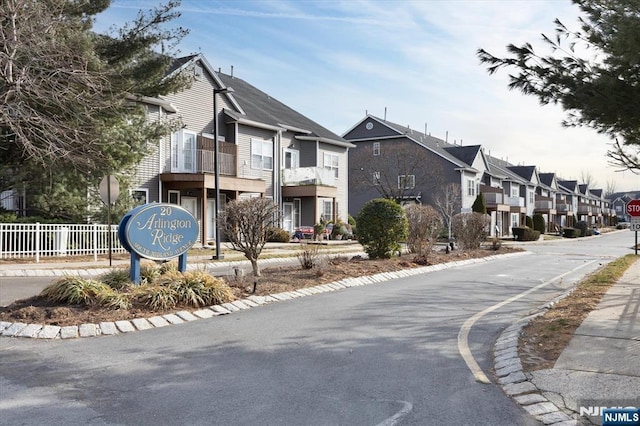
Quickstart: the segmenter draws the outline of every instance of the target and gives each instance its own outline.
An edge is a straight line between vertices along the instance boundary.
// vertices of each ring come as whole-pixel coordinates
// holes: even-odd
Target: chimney
[[[446,131],[445,143],[446,142],[448,142],[448,131]]]
[[[424,134],[427,135],[427,123],[425,122]]]
[[[386,123],[387,113],[387,107],[385,107],[384,110],[384,120]]]
[[[218,68],[218,72],[220,75],[221,71],[221,67]]]
[[[231,73],[230,75],[232,79],[233,77],[234,71],[234,67],[235,66],[231,65]]]

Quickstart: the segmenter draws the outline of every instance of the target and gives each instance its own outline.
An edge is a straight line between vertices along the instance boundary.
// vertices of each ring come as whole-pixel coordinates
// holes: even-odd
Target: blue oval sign
[[[137,207],[126,214],[119,224],[118,234],[122,244],[128,251],[132,251],[145,258],[153,260],[164,260],[179,256],[189,250],[196,242],[198,235],[198,223],[190,212],[176,204],[168,204],[154,203]]]

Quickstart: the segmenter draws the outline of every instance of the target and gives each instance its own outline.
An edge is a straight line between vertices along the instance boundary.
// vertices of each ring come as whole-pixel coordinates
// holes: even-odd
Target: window
[[[287,169],[291,169],[298,168],[299,166],[299,151],[297,150],[285,149],[284,156],[284,168]]]
[[[180,191],[173,190],[169,190],[168,193],[168,202],[171,204],[180,204]]]
[[[374,172],[373,173],[373,184],[376,185],[380,185],[380,172],[376,171]]]
[[[375,156],[379,156],[380,154],[380,142],[374,142],[373,145],[373,155]]]
[[[519,187],[516,185],[512,185],[511,188],[511,196],[514,197],[518,197],[519,195]]]
[[[339,158],[338,154],[324,153],[324,168],[326,169],[333,170],[336,178],[338,177],[339,162]]]
[[[399,175],[398,178],[398,189],[411,189],[415,188],[415,175]]]
[[[131,190],[130,194],[136,206],[142,205],[148,203],[148,189],[139,189]]]
[[[529,203],[533,204],[535,202],[535,198],[534,193],[535,192],[531,191],[529,193]]]
[[[519,225],[518,214],[516,213],[512,213],[510,214],[511,222],[511,226],[514,227],[518,227]]]
[[[172,134],[171,141],[171,172],[196,172],[195,166],[196,164],[196,133],[182,130]]]
[[[323,218],[325,221],[329,221],[333,219],[333,203],[331,199],[325,199],[323,200],[322,201],[322,214]]]
[[[251,139],[251,167],[254,169],[273,170],[273,142],[269,140]]]
[[[474,180],[472,179],[467,179],[467,195],[471,197],[475,196],[476,190],[476,184]]]

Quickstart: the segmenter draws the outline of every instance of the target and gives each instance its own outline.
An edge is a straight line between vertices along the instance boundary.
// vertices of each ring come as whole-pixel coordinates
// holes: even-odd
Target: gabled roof
[[[437,155],[448,161],[458,168],[477,172],[477,170],[471,168],[471,165],[461,160],[446,150],[447,147],[456,147],[456,145],[449,144],[443,140],[413,129],[383,119],[370,114],[368,114],[360,121],[343,135],[346,135],[359,125],[368,120],[373,120],[391,130],[394,133],[384,138],[376,137],[360,139],[353,139],[354,141],[387,139],[406,138],[427,149]]]
[[[555,173],[539,173],[540,182],[547,186],[553,188],[553,184],[555,177]]]
[[[444,147],[444,151],[445,150],[454,156],[468,165],[472,166],[475,159],[476,159],[481,147],[480,145],[472,145],[470,146],[450,146]]]
[[[530,182],[534,182],[535,172],[536,169],[535,166],[508,166],[508,169],[512,171],[517,174],[517,175]]]
[[[578,184],[576,180],[558,180],[558,184],[568,191],[572,193],[573,193],[577,192],[578,188]]]
[[[302,140],[319,140],[323,142],[332,143],[348,147],[355,147],[346,140],[262,91],[242,79],[219,72],[214,72],[216,76],[225,86],[233,89],[233,96],[242,107],[243,113],[239,114],[225,109],[225,113],[233,120],[243,120],[247,123],[251,122],[269,126],[275,129],[289,130],[303,135],[295,137]]]

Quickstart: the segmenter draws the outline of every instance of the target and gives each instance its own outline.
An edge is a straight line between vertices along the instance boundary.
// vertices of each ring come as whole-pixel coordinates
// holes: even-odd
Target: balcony
[[[505,198],[507,198],[507,204],[512,207],[525,207],[525,198],[523,197],[516,197],[510,196]]]
[[[303,167],[292,169],[282,169],[282,195],[285,197],[324,197],[335,198],[337,195],[336,181],[334,171],[320,167]]]
[[[215,173],[214,166],[215,152],[211,149],[195,149],[191,150],[183,150],[177,153],[173,151],[171,159],[171,173]],[[236,145],[231,143],[219,142],[219,175],[232,176],[237,176],[237,164]]]
[[[302,168],[288,169],[282,169],[282,180],[283,186],[303,186],[308,185],[335,186],[335,173],[331,170],[319,167],[300,167]]]
[[[504,195],[502,193],[492,192],[483,192],[483,195],[485,199],[486,204],[496,205],[499,204],[503,204]]]
[[[555,210],[554,202],[554,198],[547,197],[537,196],[535,200],[535,210],[538,211],[548,212],[554,210]]]
[[[572,205],[563,203],[564,204],[557,204],[556,206],[556,210],[559,212],[568,213],[572,212]]]

